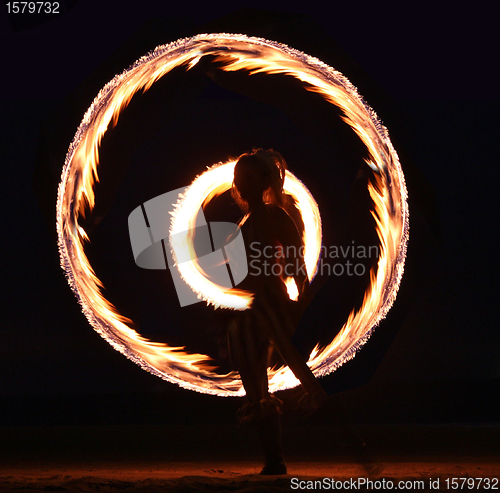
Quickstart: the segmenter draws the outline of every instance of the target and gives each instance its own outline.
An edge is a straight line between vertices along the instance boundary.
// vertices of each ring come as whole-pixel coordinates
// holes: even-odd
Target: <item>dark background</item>
[[[55,192],[64,156],[83,115],[100,88],[116,74],[156,46],[203,32],[240,32],[282,42],[322,60],[349,78],[387,127],[405,172],[410,198],[410,239],[406,272],[394,308],[357,357],[323,381],[330,394],[343,396],[353,420],[360,423],[494,423],[498,421],[499,338],[495,320],[497,301],[498,112],[500,108],[494,79],[493,34],[487,27],[488,13],[457,12],[441,16],[422,12],[379,12],[374,6],[360,11],[354,7],[332,12],[275,6],[272,10],[157,7],[141,1],[136,7],[80,1],[55,19],[28,28],[2,14],[1,168],[2,184],[2,307],[0,357],[1,425],[230,421],[239,403],[237,399],[225,399],[184,391],[145,372],[114,350],[94,332],[81,313],[60,269],[54,227]],[[194,102],[190,95],[170,103],[176,112],[165,116],[164,126],[180,125],[168,141],[154,140],[146,155],[134,155],[133,141],[127,149],[127,129],[149,138],[147,122],[137,130],[130,126],[136,107],[123,117],[123,135],[103,149],[103,160],[120,162],[143,159],[157,184],[166,171],[156,165],[158,151],[167,152],[172,163],[180,163],[186,152],[207,164],[245,151],[253,143],[250,125],[244,124],[231,135],[221,133],[218,147],[210,150],[210,136],[196,124],[193,139],[179,140],[190,127],[190,111],[210,117],[213,98],[235,118],[246,100],[220,92],[207,92]],[[150,306],[161,313],[162,300],[137,291],[137,284],[119,270],[109,297],[124,297],[127,308],[146,325]],[[303,158],[295,134],[272,131],[260,145],[290,149],[290,167]],[[318,310],[305,316],[316,328],[336,318],[327,290],[317,297]],[[336,170],[334,188],[345,205],[348,188],[358,166],[348,161]],[[329,200],[324,178],[329,169],[322,163],[306,170],[309,188],[319,187]],[[110,256],[99,260],[117,262],[130,246],[115,236]],[[173,181],[148,197],[187,184],[179,173]],[[124,183],[132,190],[139,180],[129,173]],[[336,419],[328,406],[320,417],[327,422]],[[112,223],[109,213],[95,230]],[[188,91],[181,81],[175,89]],[[146,107],[159,113],[153,102]],[[339,205],[338,215],[348,213]],[[124,288],[133,283],[134,292]]]

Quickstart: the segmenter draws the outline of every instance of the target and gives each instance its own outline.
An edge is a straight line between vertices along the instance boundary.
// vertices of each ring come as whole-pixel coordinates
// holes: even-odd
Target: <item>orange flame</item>
[[[116,124],[120,113],[136,92],[149,89],[153,83],[176,67],[184,66],[189,70],[208,54],[224,62],[223,70],[246,70],[250,73],[285,74],[302,81],[307,90],[319,93],[328,101],[342,109],[344,119],[353,129],[366,146],[370,157],[368,163],[377,173],[377,187],[370,185],[369,190],[375,207],[374,214],[378,236],[382,247],[376,271],[371,273],[371,283],[359,312],[351,314],[340,332],[328,346],[314,349],[308,363],[315,375],[320,376],[330,373],[352,357],[365,342],[393,304],[403,272],[408,236],[409,217],[405,181],[398,158],[385,129],[351,84],[343,75],[316,59],[284,45],[262,39],[230,34],[204,34],[159,47],[109,82],[99,93],[85,115],[67,153],[59,187],[57,205],[57,226],[61,264],[87,318],[96,331],[116,349],[146,370],[168,381],[192,390],[224,396],[245,394],[239,376],[235,371],[227,375],[216,374],[210,366],[208,355],[186,353],[183,348],[152,342],[142,337],[130,327],[130,321],[119,314],[115,308],[102,294],[102,284],[96,276],[85,254],[84,247],[89,238],[77,219],[95,206],[93,184],[98,178],[99,149],[100,141],[110,125]],[[270,390],[274,391],[295,386],[299,383],[288,367],[269,370]],[[315,271],[315,256],[321,244],[321,236],[318,244],[310,247],[306,264],[311,277]],[[304,223],[314,225],[318,219],[306,220],[307,207],[302,207]],[[220,193],[221,188],[214,187],[204,199],[210,201],[210,194]]]

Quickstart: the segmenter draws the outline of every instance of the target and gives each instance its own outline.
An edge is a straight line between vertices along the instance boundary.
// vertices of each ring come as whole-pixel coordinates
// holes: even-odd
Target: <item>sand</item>
[[[352,436],[335,427],[315,426],[286,428],[284,440],[289,475],[260,477],[261,457],[259,449],[246,432],[230,426],[108,426],[30,427],[5,427],[0,430],[0,492],[40,491],[97,492],[103,491],[146,492],[200,492],[204,491],[259,492],[301,491],[338,488],[341,481],[351,489],[379,490],[384,481],[403,491],[449,491],[452,478],[500,478],[499,427],[439,426],[366,426],[355,429],[370,446],[361,449]],[[476,479],[460,480],[457,489],[482,489]]]
[[[419,462],[381,463],[379,473],[369,474],[357,463],[338,464],[315,462],[288,462],[289,474],[285,476],[274,476],[264,477],[259,475],[260,464],[256,461],[250,462],[217,462],[124,463],[106,464],[100,463],[80,465],[34,465],[8,469],[0,472],[0,491],[100,491],[153,492],[157,491],[176,492],[228,491],[241,492],[274,492],[307,490],[310,484],[318,486],[317,480],[325,486],[338,486],[340,481],[348,485],[357,484],[362,491],[370,486],[375,489],[384,482],[391,482],[400,489],[430,491],[431,482],[435,485],[439,478],[439,492],[448,490],[446,478],[491,478],[500,476],[498,464],[491,463]]]

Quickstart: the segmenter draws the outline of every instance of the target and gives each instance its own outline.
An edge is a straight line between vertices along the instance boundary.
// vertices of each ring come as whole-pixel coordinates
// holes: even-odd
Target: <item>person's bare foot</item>
[[[328,399],[328,395],[323,390],[318,392],[310,393],[305,393],[299,400],[297,404],[297,408],[311,413],[321,408],[326,403]]]
[[[281,456],[269,461],[267,459],[264,466],[260,473],[262,475],[283,475],[287,474],[287,467],[284,460],[282,454]]]

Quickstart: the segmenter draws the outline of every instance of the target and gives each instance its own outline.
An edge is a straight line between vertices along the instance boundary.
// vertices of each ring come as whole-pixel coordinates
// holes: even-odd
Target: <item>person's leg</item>
[[[236,318],[237,322],[231,325],[228,332],[228,339],[234,368],[239,372],[246,394],[247,402],[238,412],[239,422],[253,423],[256,427],[265,454],[264,467],[260,474],[286,474],[287,471],[282,452],[281,441],[280,407],[282,402],[274,396],[269,394],[267,373],[269,340],[261,324],[263,321],[254,313],[245,313]]]
[[[269,396],[261,401],[261,414],[258,423],[258,429],[265,455],[264,460],[264,466],[260,473],[264,475],[280,475],[288,473],[282,449],[281,430],[281,401],[272,395],[267,395]]]
[[[266,343],[265,351],[262,354],[263,359],[260,364],[260,368],[262,372],[260,376],[262,384],[262,396],[259,407],[260,413],[256,422],[261,442],[264,452],[264,466],[260,474],[269,475],[279,475],[288,473],[284,458],[282,449],[281,430],[281,413],[282,401],[275,396],[269,393],[267,370],[269,358],[269,340],[268,335],[269,329],[265,326],[270,322],[260,310],[255,310],[255,321],[256,325],[255,330],[264,335],[263,339]]]
[[[268,340],[258,329],[255,322],[255,318],[251,312],[244,312],[238,316],[230,326],[228,332],[228,343],[233,367],[239,372],[246,395],[247,404],[241,408],[238,414],[241,421],[253,421],[260,413],[260,403],[268,394],[267,365]]]
[[[268,338],[273,342],[274,346],[281,356],[283,360],[301,383],[307,395],[306,400],[315,407],[319,407],[327,400],[328,396],[297,349],[292,343],[290,334],[295,330],[293,317],[287,311],[288,304],[282,302],[281,306],[277,299],[274,303],[264,301],[260,305],[260,309],[258,313],[259,322],[266,332]]]

